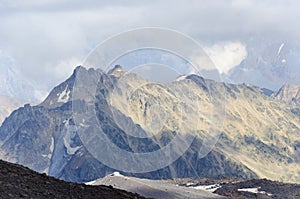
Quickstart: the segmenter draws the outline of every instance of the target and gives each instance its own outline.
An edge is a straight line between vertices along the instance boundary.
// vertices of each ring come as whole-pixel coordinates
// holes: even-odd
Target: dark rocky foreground
[[[79,184],[67,182],[50,177],[44,174],[40,174],[25,167],[0,160],[0,198],[80,198],[112,198],[116,199],[121,198],[130,198],[134,199],[145,198],[140,195],[113,188],[112,186],[90,186],[83,184]],[[191,188],[206,185],[215,185],[219,188],[214,191],[215,194],[235,199],[269,199],[273,198],[284,199],[300,199],[300,184],[290,184],[272,181],[264,179],[252,179],[252,180],[233,178],[229,178],[213,179],[203,178],[201,179],[174,179],[175,184],[182,186],[186,186]],[[259,193],[254,193],[247,191],[241,191],[241,189],[256,189]]]
[[[135,199],[144,198],[144,197],[131,193],[121,190],[115,189],[111,187],[107,186],[89,186],[82,184],[78,184],[66,182],[48,176],[44,174],[40,174],[22,166],[6,162],[0,160],[0,198],[36,198],[40,199],[45,198],[92,198],[115,199],[122,198]]]

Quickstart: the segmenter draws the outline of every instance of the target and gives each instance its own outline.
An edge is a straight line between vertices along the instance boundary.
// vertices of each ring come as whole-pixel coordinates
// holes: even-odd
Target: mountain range
[[[8,96],[25,102],[39,102],[43,96],[43,94],[40,90],[36,89],[36,86],[22,75],[15,65],[15,61],[10,57],[1,52],[0,53],[0,95],[4,96]]]
[[[12,97],[4,96],[0,96],[0,126],[6,117],[7,117],[16,109],[24,105],[26,103],[21,100]]]
[[[16,69],[15,64],[13,59],[0,51],[0,109],[0,125],[4,120],[4,119],[10,115],[12,111],[22,106],[27,103],[32,103],[36,104],[40,102],[43,96],[42,92],[35,88],[35,86],[29,81]]]
[[[277,91],[281,86],[287,83],[290,84],[295,84],[299,85],[300,83],[299,79],[300,51],[299,45],[300,44],[286,41],[281,41],[278,39],[253,37],[245,40],[241,43],[244,43],[247,55],[239,64],[231,66],[230,70],[224,73],[220,70],[222,81],[237,84],[248,83],[262,88],[266,88],[273,91]],[[172,66],[172,68],[181,74],[192,73],[193,71],[190,63],[185,59],[166,51],[154,49],[142,49],[130,53],[115,60],[112,65],[120,64],[127,70],[132,68],[151,63],[155,63],[164,66]],[[216,60],[216,68],[223,68],[219,66]],[[187,72],[190,68],[192,70]],[[202,44],[204,46],[208,45]]]
[[[207,177],[216,178],[222,176],[227,176],[247,178],[265,178],[287,182],[300,182],[300,153],[299,130],[300,126],[298,96],[294,89],[285,89],[286,85],[275,94],[266,95],[263,89],[249,84],[229,84],[206,79],[196,75],[190,75],[168,84],[154,84],[132,73],[126,73],[119,66],[107,73],[98,69],[89,69],[79,66],[74,71],[71,77],[53,89],[45,100],[37,106],[26,105],[14,112],[5,120],[0,128],[0,144],[1,158],[8,161],[24,165],[36,171],[68,181],[77,182],[88,182],[116,171],[98,160],[90,149],[84,144],[81,136],[78,131],[80,125],[73,116],[74,112],[74,104],[82,110],[86,110],[90,101],[88,95],[74,96],[73,90],[75,86],[82,88],[82,93],[88,93],[91,85],[97,85],[94,98],[96,115],[99,123],[105,135],[119,147],[127,151],[140,152],[152,151],[169,144],[177,133],[185,136],[196,135],[191,145],[184,154],[171,164],[158,170],[141,173],[119,171],[129,176],[144,177],[151,179],[161,179],[191,177]],[[120,126],[122,122],[131,124],[142,132],[154,130],[146,124],[152,119],[147,109],[151,104],[159,104],[165,113],[158,112],[157,118],[164,118],[166,112],[172,119],[164,122],[156,135],[150,138],[137,139],[127,134]],[[218,139],[207,155],[200,156],[199,149],[204,146],[212,125],[218,127]],[[128,96],[127,92],[114,92],[120,88],[117,81],[122,81],[127,90],[131,91],[139,85],[147,85],[142,89],[137,89],[136,95]],[[187,103],[181,104],[172,96],[181,94]],[[77,85],[76,79],[79,74],[83,75],[85,81],[83,85]],[[123,105],[121,101],[129,97],[133,97],[131,103]],[[219,110],[219,118],[212,117],[212,112]],[[97,130],[90,130],[89,137],[97,135]],[[116,121],[116,113],[121,113]],[[134,96],[145,96],[142,98],[134,98]],[[220,119],[222,125],[215,123]],[[177,114],[181,109],[181,117]],[[181,127],[177,125],[183,120]],[[172,88],[172,92],[166,88]],[[285,94],[291,92],[295,94]],[[195,101],[200,104],[195,105]]]
[[[284,83],[300,85],[299,78],[299,70],[300,58],[299,60],[300,50],[298,43],[288,42],[284,42],[276,40],[263,38],[264,39],[254,38],[256,39],[250,38],[247,42],[247,57],[238,65],[232,68],[227,74],[223,74],[224,80],[229,82],[236,83],[247,83],[255,85],[263,88],[267,88],[275,91],[279,89]]]

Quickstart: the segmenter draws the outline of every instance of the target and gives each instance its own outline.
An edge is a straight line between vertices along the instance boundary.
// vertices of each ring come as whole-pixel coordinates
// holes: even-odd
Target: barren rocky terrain
[[[32,171],[25,167],[10,163],[5,162],[0,159],[0,198],[32,198],[36,199],[51,198],[92,198],[109,199],[113,198],[118,199],[118,198],[139,199],[144,197],[131,193],[121,190],[116,189],[110,186],[90,186],[83,184],[79,184],[67,182],[62,181],[49,176]]]
[[[80,184],[67,182],[50,177],[44,174],[40,174],[25,167],[0,160],[0,198],[91,198],[128,198],[137,199],[144,198],[136,193],[153,198],[226,198],[241,199],[258,198],[269,199],[273,198],[284,199],[296,199],[300,198],[300,184],[290,184],[262,179],[245,179],[222,177],[224,178],[214,179],[207,178],[193,179],[189,178],[168,180],[152,180],[135,178],[131,177],[123,176],[118,173],[111,174],[101,179],[85,184]]]
[[[300,198],[300,184],[284,183],[276,181],[272,181],[265,179],[243,179],[223,177],[224,178],[214,179],[205,178],[197,179],[173,179],[174,184],[178,184],[179,186],[183,186],[191,188],[203,190],[210,191],[216,194],[230,198],[237,199],[253,199],[251,198],[268,199],[274,198],[283,199],[296,199]]]

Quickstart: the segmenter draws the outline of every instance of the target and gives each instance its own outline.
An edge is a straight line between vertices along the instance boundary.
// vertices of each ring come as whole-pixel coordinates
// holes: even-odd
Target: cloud
[[[216,67],[219,71],[221,73],[226,73],[232,68],[240,64],[242,60],[244,60],[247,56],[247,51],[245,45],[239,42],[222,42],[209,47],[204,48],[207,54],[214,63]]]
[[[117,8],[113,9],[104,7],[94,11],[78,10],[43,11],[39,12],[37,10],[29,11],[17,11],[4,15],[0,15],[1,24],[0,25],[0,48],[12,55],[16,61],[16,65],[23,74],[36,81],[44,83],[44,88],[49,89],[67,77],[66,74],[70,74],[76,65],[62,67],[62,63],[73,63],[80,64],[90,49],[105,38],[114,33],[126,28],[121,25],[116,25],[121,17],[129,19],[131,17],[120,16],[125,15],[135,18],[139,17],[131,13],[132,11],[127,8]],[[122,28],[114,32],[114,27]],[[121,15],[114,14],[118,11]]]
[[[256,0],[205,0],[201,1],[195,0],[181,0],[175,1],[171,0],[161,1],[119,0],[115,1],[101,0],[74,1],[64,0],[47,0],[42,3],[31,0],[26,1],[18,0],[14,1],[0,0],[0,48],[15,59],[16,65],[23,75],[35,82],[39,86],[48,90],[65,79],[73,71],[69,71],[74,67],[67,64],[76,64],[83,60],[90,50],[100,42],[114,34],[133,28],[148,26],[159,26],[174,29],[189,35],[204,46],[211,46],[210,52],[224,73],[242,58],[245,52],[240,44],[250,42],[252,37],[261,37],[269,39],[290,40],[299,40],[300,29],[294,21],[300,17],[300,1],[284,0],[268,0],[264,1]],[[230,44],[223,41],[238,41]],[[237,48],[238,52],[234,53],[232,49]],[[223,63],[217,56],[224,58]]]

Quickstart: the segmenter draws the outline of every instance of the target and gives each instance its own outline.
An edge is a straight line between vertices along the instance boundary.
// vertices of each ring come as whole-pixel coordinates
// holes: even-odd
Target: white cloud
[[[222,41],[236,41],[247,42],[252,35],[268,38],[280,38],[280,40],[299,40],[300,28],[295,23],[295,19],[300,18],[300,1],[282,0],[268,0],[264,1],[256,0],[205,0],[201,1],[195,0],[174,0],[158,1],[123,0],[111,1],[105,0],[69,1],[47,0],[41,3],[31,0],[26,1],[18,0],[14,1],[6,0],[0,0],[0,48],[14,58],[17,66],[23,75],[44,88],[49,89],[64,80],[70,72],[65,72],[76,66],[68,66],[64,69],[61,68],[68,64],[76,63],[86,56],[89,50],[111,35],[133,28],[148,26],[160,26],[177,30],[191,36],[201,43],[207,41],[211,43],[216,43],[216,47],[211,47],[211,55],[224,73],[231,67],[240,61],[245,54],[243,47],[235,42],[231,45],[218,43]],[[231,49],[237,48],[238,53]],[[217,58],[218,54],[223,58]]]
[[[80,59],[77,57],[71,57],[71,58],[67,60],[67,59],[61,61],[57,63],[53,66],[47,66],[47,73],[51,74],[60,79],[70,76],[72,72],[75,67],[81,65],[82,61],[82,59]]]
[[[213,62],[220,73],[226,73],[231,69],[236,66],[240,64],[242,60],[244,60],[247,56],[247,51],[245,45],[239,42],[223,42],[219,43],[209,47],[205,47],[205,50],[208,55]]]
[[[84,10],[69,10],[66,8],[56,11],[39,11],[34,9],[33,11],[16,11],[9,13],[0,15],[0,48],[12,55],[16,62],[16,66],[24,75],[35,82],[40,86],[47,90],[52,88],[59,83],[68,77],[77,64],[81,64],[84,58],[87,54],[88,50],[112,34],[115,34],[122,30],[127,29],[126,26],[132,21],[139,18],[140,13],[126,7],[100,7],[92,11]],[[119,24],[121,18],[126,19],[127,23]]]

